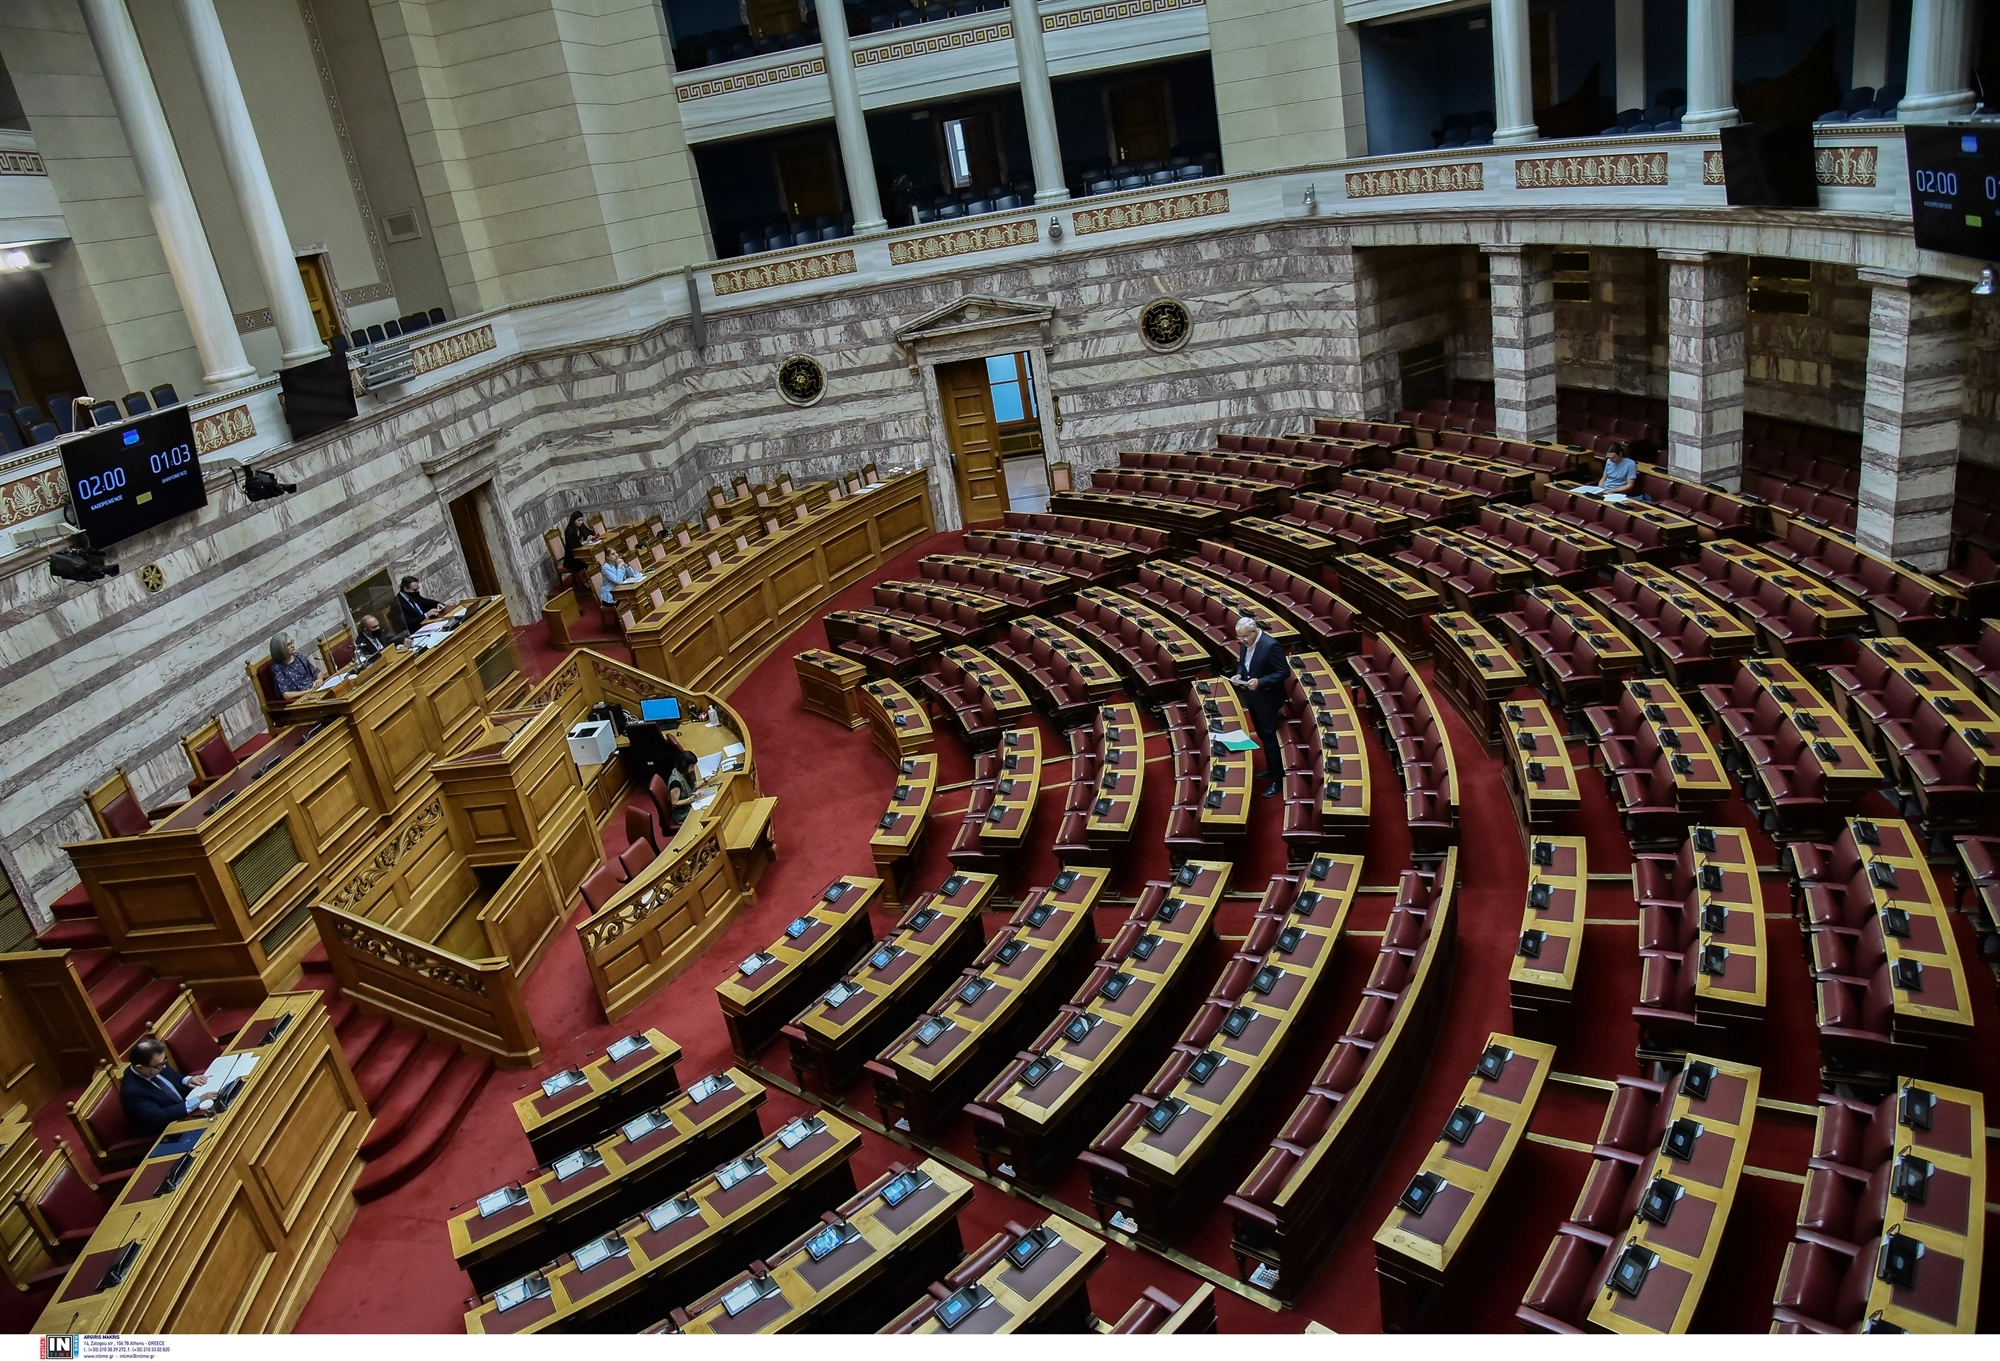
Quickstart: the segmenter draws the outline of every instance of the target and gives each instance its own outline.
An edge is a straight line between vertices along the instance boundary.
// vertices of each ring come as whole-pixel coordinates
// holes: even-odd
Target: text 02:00
[[[156,475],[175,468],[185,466],[193,461],[194,455],[190,445],[182,444],[150,455],[151,469]]]
[[[87,476],[78,480],[76,489],[79,500],[89,501],[108,492],[124,486],[126,482],[125,469],[114,467],[100,474]]]

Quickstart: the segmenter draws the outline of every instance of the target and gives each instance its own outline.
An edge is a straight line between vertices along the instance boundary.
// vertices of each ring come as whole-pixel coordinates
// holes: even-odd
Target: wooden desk
[[[1513,461],[1492,459],[1472,454],[1439,448],[1426,450],[1405,449],[1397,451],[1393,457],[1395,470],[1413,475],[1428,476],[1424,470],[1427,464],[1436,464],[1473,473],[1485,473],[1502,480],[1504,494],[1517,494],[1529,491],[1537,480],[1534,471]]]
[[[1177,548],[1188,549],[1199,539],[1219,532],[1237,515],[1236,507],[1206,502],[1183,502],[1138,492],[1118,492],[1087,488],[1052,493],[1048,512],[1055,515],[1131,523],[1167,531]]]
[[[1175,581],[1206,598],[1220,601],[1234,618],[1253,617],[1289,652],[1299,644],[1300,632],[1291,620],[1265,600],[1251,598],[1234,585],[1187,564],[1157,558],[1141,570],[1152,570],[1163,578]]]
[[[927,817],[936,789],[938,757],[935,753],[927,752],[905,758],[888,805],[870,838],[870,849],[877,873],[889,891],[887,896],[892,903],[896,900],[895,886],[898,878],[898,867],[909,859],[926,829]]]
[[[1291,655],[1292,668],[1304,692],[1317,734],[1317,752],[1313,759],[1319,762],[1321,832],[1331,838],[1354,838],[1365,834],[1372,808],[1372,775],[1363,737],[1363,726],[1350,694],[1321,653],[1305,652]]]
[[[1585,568],[1603,568],[1617,563],[1620,557],[1620,547],[1608,537],[1564,519],[1537,503],[1522,505],[1494,505],[1486,508],[1541,530],[1579,550],[1579,566]]]
[[[1123,1099],[1132,1088],[1117,1089],[1147,1033],[1177,1011],[1179,998],[1207,971],[1202,956],[1215,912],[1226,891],[1231,866],[1224,862],[1188,861],[1168,884],[1148,885],[1132,915],[1102,955],[1083,985],[1039,1038],[1016,1057],[977,1099],[975,1141],[984,1166],[1030,1186],[1041,1186],[1097,1127],[1094,1122],[1107,1103]],[[1117,998],[1105,998],[1101,985],[1116,972],[1130,976]],[[1150,934],[1160,940],[1143,961],[1131,953],[1139,939]]]
[[[1204,793],[1200,811],[1200,824],[1204,838],[1219,840],[1240,837],[1246,832],[1255,792],[1253,788],[1254,763],[1262,761],[1257,749],[1228,752],[1220,756],[1213,754],[1212,743],[1227,731],[1256,737],[1255,730],[1232,685],[1225,680],[1195,680],[1191,695],[1202,718],[1200,749],[1204,755]]]
[[[1863,1319],[1877,1319],[1911,1333],[1971,1333],[1977,1330],[1987,1209],[1987,1165],[1983,1093],[1926,1082],[1918,1085],[1936,1097],[1931,1130],[1925,1131],[1899,1125],[1895,1135],[1897,1157],[1914,1157],[1932,1165],[1923,1202],[1891,1201],[1884,1233],[1862,1248],[1877,1263],[1890,1232],[1898,1231],[1924,1245],[1911,1289],[1892,1284],[1873,1274]]]
[[[1273,947],[1256,956],[1235,955],[1258,966],[1240,992],[1213,993],[1154,1075],[1084,1157],[1091,1169],[1091,1194],[1101,1222],[1120,1211],[1136,1224],[1131,1231],[1146,1242],[1165,1243],[1184,1222],[1187,1208],[1211,1191],[1232,1135],[1239,1141],[1263,1090],[1278,1072],[1290,1040],[1305,1027],[1334,967],[1336,946],[1360,884],[1364,858],[1358,855],[1318,856],[1330,869],[1309,912],[1278,908],[1267,898],[1257,917],[1278,916],[1283,928]],[[1167,1102],[1179,1110],[1162,1131],[1132,1117],[1136,1109],[1155,1114]],[[1220,1064],[1203,1082],[1195,1082],[1189,1063],[1206,1052],[1220,1057]],[[1240,1036],[1218,1028],[1216,1009],[1248,1017]],[[1131,1127],[1123,1138],[1114,1137],[1123,1124]]]
[[[1588,635],[1596,653],[1599,672],[1614,685],[1623,675],[1637,668],[1644,660],[1642,652],[1588,597],[1562,586],[1546,585],[1528,588],[1526,593],[1546,601],[1552,610],[1568,618],[1578,632]],[[1517,643],[1526,642],[1512,623],[1518,616],[1504,612],[1493,621]]]
[[[1321,568],[1347,546],[1337,539],[1280,519],[1259,517],[1240,519],[1230,526],[1231,542],[1249,552],[1253,552],[1294,571],[1317,575]]]
[[[795,918],[776,941],[758,953],[756,967],[745,974],[746,959],[715,987],[731,1040],[732,1050],[740,1062],[753,1063],[786,1022],[800,1010],[810,996],[822,993],[868,949],[875,939],[869,910],[883,886],[881,879],[845,875],[817,897],[803,915]]]
[[[1041,730],[1036,727],[1021,727],[1003,731],[997,750],[1001,768],[995,787],[993,801],[979,830],[981,850],[994,855],[1017,851],[1026,843],[1039,799],[1043,756]]]
[[[856,692],[866,678],[866,669],[861,663],[837,654],[817,649],[808,649],[795,655],[795,665],[803,706],[807,711],[830,719],[850,729],[862,727],[866,722]]]
[[[972,967],[950,981],[936,1003],[866,1065],[875,1078],[875,1097],[883,1121],[925,1142],[934,1142],[959,1111],[968,1095],[1011,1055],[1027,1025],[1045,1024],[1051,993],[1068,994],[1097,950],[1092,914],[1111,874],[1101,866],[1067,867],[1049,889],[1032,889],[1003,929],[989,940]]]
[[[1679,762],[1670,762],[1678,799],[1682,807],[1726,799],[1734,792],[1732,783],[1702,724],[1672,686],[1661,680],[1646,681],[1628,680],[1624,687],[1642,702],[1642,721],[1651,726],[1665,751],[1687,757],[1685,770]]]
[[[1171,660],[1185,673],[1186,668],[1207,666],[1210,660],[1209,650],[1191,635],[1175,620],[1147,604],[1121,592],[1101,587],[1087,587],[1078,593],[1078,598],[1089,600],[1137,624],[1142,631],[1158,639],[1166,650]]]
[[[1869,626],[1870,616],[1868,610],[1844,594],[1783,559],[1739,541],[1719,540],[1707,545],[1705,551],[1711,551],[1742,567],[1759,579],[1776,585],[1791,599],[1799,601],[1812,613],[1822,637],[1833,638],[1839,634],[1859,631]]]
[[[1664,1226],[1636,1217],[1611,1251],[1623,1252],[1628,1239],[1654,1260],[1635,1297],[1608,1288],[1599,1292],[1586,1320],[1590,1328],[1626,1334],[1674,1334],[1687,1332],[1717,1256],[1750,1141],[1761,1077],[1758,1067],[1690,1056],[1687,1063],[1709,1063],[1717,1070],[1705,1100],[1694,1100],[1677,1081],[1662,1100],[1671,1099],[1668,1126],[1685,1117],[1701,1129],[1689,1161],[1677,1161],[1661,1148],[1635,1179],[1642,1185],[1663,1177],[1680,1187],[1680,1195]]]
[[[912,1170],[897,1162],[862,1190],[753,1269],[740,1274],[671,1316],[675,1332],[725,1335],[872,1332],[888,1321],[905,1299],[921,1296],[940,1259],[953,1260],[964,1252],[956,1216],[972,1201],[973,1184],[936,1160],[926,1159]],[[917,1185],[892,1208],[883,1197],[884,1189],[913,1171]],[[816,1240],[830,1224],[846,1233],[845,1241],[815,1259]]]
[[[948,1331],[936,1317],[940,1299],[925,1299],[883,1329],[884,1333],[987,1335],[1046,1332],[1086,1332],[1091,1315],[1085,1282],[1102,1262],[1107,1251],[1104,1241],[1067,1221],[1050,1218],[1038,1227],[1053,1238],[1025,1268],[1015,1268],[1003,1253],[1020,1237],[1011,1228],[973,1255],[974,1264],[999,1256],[972,1280],[962,1271],[945,1278],[945,1289],[978,1287],[988,1298]]]
[[[911,655],[906,659],[886,663],[872,655],[862,662],[868,670],[884,672],[890,679],[908,679],[927,664],[924,659],[944,648],[949,640],[941,630],[877,609],[860,608],[828,610],[820,619],[829,643],[836,648],[857,638],[864,625],[881,633],[899,638],[908,644]]]
[[[1574,765],[1562,731],[1548,706],[1539,699],[1523,699],[1499,705],[1503,729],[1502,743],[1509,759],[1505,774],[1524,828],[1552,825],[1580,808],[1580,789]]]
[[[1757,641],[1756,633],[1724,604],[1708,594],[1695,588],[1665,568],[1650,562],[1621,563],[1616,570],[1650,589],[1664,601],[1674,604],[1707,631],[1711,654],[1719,657],[1745,654],[1753,650]]]
[[[1027,716],[1033,711],[1033,704],[1025,690],[988,654],[975,647],[961,645],[945,649],[941,656],[955,664],[992,703],[999,721],[1004,724]]]
[[[957,882],[957,891],[921,894],[898,924],[853,971],[781,1029],[789,1040],[791,1065],[800,1085],[827,1095],[841,1094],[865,1061],[879,1051],[889,1035],[904,1024],[919,998],[931,995],[942,977],[956,972],[976,955],[984,940],[979,915],[998,885],[997,875],[956,871],[945,883]]]
[[[1744,665],[1755,681],[1778,702],[1787,718],[1809,738],[1815,755],[1825,772],[1828,795],[1856,796],[1882,787],[1890,778],[1831,703],[1825,700],[1804,671],[1790,661],[1774,658],[1766,660],[1745,660]]]
[[[1385,1332],[1413,1331],[1420,1326],[1429,1307],[1474,1255],[1469,1248],[1483,1215],[1491,1208],[1554,1064],[1555,1045],[1495,1032],[1481,1054],[1499,1057],[1499,1073],[1489,1081],[1476,1072],[1469,1078],[1454,1113],[1475,1111],[1478,1124],[1459,1142],[1443,1135],[1434,1142],[1415,1179],[1430,1188],[1417,1213],[1398,1203],[1375,1234],[1377,1281]]]
[[[861,687],[861,712],[870,729],[871,741],[893,763],[931,749],[935,738],[928,714],[899,682],[885,679],[868,682]]]
[[[1529,836],[1529,894],[1522,916],[1522,942],[1514,952],[1509,971],[1510,1003],[1516,1032],[1551,1042],[1566,1036],[1587,916],[1588,860],[1584,836]],[[1541,847],[1547,847],[1548,865],[1538,863]],[[1538,953],[1532,956],[1525,951],[1532,935]],[[1538,907],[1535,895],[1545,887],[1546,899]]]
[[[592,1145],[601,1161],[576,1168],[545,1166],[520,1186],[520,1198],[485,1215],[476,1205],[448,1220],[454,1259],[484,1294],[627,1219],[635,1207],[681,1188],[703,1169],[724,1160],[761,1137],[757,1113],[765,1098],[765,1087],[734,1067],[719,1075],[720,1083],[695,1100],[689,1091],[680,1091],[642,1120],[643,1112]]]
[[[614,1254],[582,1270],[569,1254],[542,1272],[537,1294],[505,1311],[489,1297],[465,1314],[466,1331],[472,1334],[635,1331],[659,1319],[663,1298],[688,1298],[725,1279],[735,1263],[756,1258],[788,1241],[825,1211],[852,1196],[855,1188],[848,1161],[861,1143],[859,1131],[827,1113],[800,1118],[754,1144],[739,1158],[694,1182],[684,1193],[648,1211],[661,1217],[660,1229],[644,1214],[618,1227]]]
[[[1442,501],[1442,515],[1449,520],[1475,515],[1478,508],[1489,499],[1486,493],[1446,480],[1383,468],[1342,474],[1338,489],[1367,496],[1372,494],[1375,487],[1400,488],[1433,496]]]
[[[513,1109],[536,1157],[544,1162],[603,1136],[629,1118],[654,1107],[681,1090],[675,1068],[682,1054],[680,1046],[657,1029],[651,1028],[627,1038],[641,1041],[622,1058],[613,1060],[608,1050],[577,1069],[566,1070],[579,1078],[551,1095],[539,1090],[515,1100]]]
[[[1880,847],[1853,840],[1863,865],[1884,860],[1897,880],[1892,888],[1870,883],[1870,895],[1877,910],[1895,906],[1908,914],[1908,935],[1897,937],[1886,930],[1881,934],[1890,968],[1894,1037],[1899,1041],[1916,1041],[1926,1037],[1960,1041],[1970,1036],[1974,1023],[1969,997],[1970,985],[1948,907],[1921,852],[1923,840],[1907,822],[1873,818]],[[1920,967],[1920,987],[1914,991],[1897,985],[1897,965],[1906,958]],[[1849,837],[1856,822],[1864,819],[1847,819]]]
[[[1500,699],[1529,682],[1526,671],[1489,630],[1473,615],[1453,610],[1431,614],[1426,628],[1434,644],[1434,672],[1490,753],[1501,732]]]
[[[1084,686],[1085,699],[1101,702],[1119,688],[1119,677],[1109,662],[1091,642],[1059,623],[1032,615],[1024,615],[1012,621],[1010,626],[1044,643],[1067,660]]]
[[[1076,582],[1069,574],[1029,559],[964,553],[932,553],[920,560],[920,568],[933,567],[939,569],[939,575],[930,579],[949,586],[960,585],[942,574],[945,570],[955,567],[969,571],[980,570],[1007,574],[1043,589],[1043,604],[1052,605],[1075,590]],[[967,589],[981,591],[979,586],[963,582]]]
[[[772,648],[821,611],[827,601],[933,531],[927,475],[919,470],[895,477],[860,494],[845,497],[821,510],[793,520],[716,566],[710,566],[668,597],[665,608],[642,621],[628,636],[636,666],[680,687],[726,696]]]
[[[1120,843],[1129,840],[1143,793],[1146,763],[1145,738],[1137,704],[1123,701],[1104,705],[1100,712],[1101,733],[1099,786],[1086,825],[1086,838],[1093,847]]]
[[[176,1121],[129,1179],[35,1323],[46,1334],[285,1332],[294,1324],[356,1212],[352,1189],[360,1171],[359,1149],[371,1119],[317,991],[273,994],[250,1016],[226,1052],[259,1056],[233,1103],[222,1114]],[[162,1192],[163,1178],[178,1160],[175,1135],[194,1134],[188,1169],[176,1189]],[[135,1243],[139,1251],[119,1283],[99,1289],[111,1261]],[[290,1018],[281,1034],[266,1043],[264,1037],[279,1018]]]
[[[1698,972],[1695,991],[1696,1014],[1702,1024],[1761,1020],[1766,1001],[1769,952],[1762,896],[1753,848],[1748,833],[1739,827],[1707,827],[1716,836],[1715,850],[1705,852],[1695,846],[1694,857],[1698,885],[1705,866],[1714,866],[1722,871],[1720,888],[1699,890],[1704,918],[1710,909],[1720,909],[1726,914],[1720,929],[1711,929],[1705,919],[1700,925],[1699,940],[1705,952],[1718,946],[1722,952],[1720,973]]]
[[[1391,506],[1387,506],[1367,498],[1336,490],[1300,492],[1294,499],[1295,504],[1299,500],[1362,513],[1372,518],[1382,538],[1399,538],[1411,532],[1416,523],[1411,517]]]
[[[1397,566],[1367,554],[1347,554],[1335,560],[1336,589],[1353,604],[1376,630],[1395,637],[1411,657],[1429,656],[1429,644],[1421,622],[1422,617],[1444,607],[1444,598],[1432,586]]]
[[[1531,565],[1488,540],[1465,531],[1426,525],[1415,530],[1411,539],[1420,539],[1455,550],[1493,570],[1496,588],[1506,591],[1525,589],[1533,582],[1534,573]]]
[[[1984,747],[1967,740],[1977,763],[1979,785],[1983,789],[2000,788],[2000,718],[1999,713],[1979,693],[1964,684],[1958,676],[1921,649],[1901,639],[1864,639],[1863,644],[1894,664],[1915,691],[1936,710],[1950,729],[1962,736],[1975,729],[1988,738]],[[1942,698],[1958,712],[1947,712],[1939,703]]]

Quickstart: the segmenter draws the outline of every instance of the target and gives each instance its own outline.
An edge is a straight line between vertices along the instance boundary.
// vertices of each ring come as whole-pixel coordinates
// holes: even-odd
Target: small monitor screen
[[[506,1312],[531,1300],[548,1295],[552,1289],[545,1276],[538,1273],[507,1284],[494,1294],[494,1303],[498,1312]]]
[[[649,722],[675,722],[680,720],[681,714],[680,702],[676,697],[645,699],[641,701],[641,718]]]
[[[959,1290],[937,1306],[936,1316],[941,1326],[947,1330],[953,1329],[978,1308],[984,1293],[976,1284]]]
[[[641,1033],[623,1037],[612,1042],[607,1049],[607,1056],[613,1062],[620,1062],[638,1051],[651,1048],[651,1041]]]
[[[809,1257],[816,1262],[822,1260],[840,1247],[846,1240],[845,1226],[841,1224],[831,1224],[823,1227],[806,1240],[804,1247]]]
[[[177,405],[154,414],[67,440],[60,447],[73,520],[99,550],[207,505],[189,406]]]
[[[891,1208],[895,1208],[921,1187],[917,1173],[907,1172],[895,1178],[884,1186],[881,1193],[883,1201]]]
[[[649,1228],[654,1232],[659,1232],[672,1224],[697,1212],[697,1204],[691,1199],[682,1195],[648,1210],[645,1215]]]

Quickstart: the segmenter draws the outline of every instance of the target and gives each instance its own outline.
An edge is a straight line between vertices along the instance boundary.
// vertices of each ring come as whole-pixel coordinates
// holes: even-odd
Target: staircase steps
[[[365,1159],[373,1160],[380,1157],[402,1137],[409,1123],[429,1102],[432,1090],[459,1052],[456,1047],[436,1041],[428,1041],[415,1051],[390,1085],[370,1107],[374,1120],[360,1151]]]
[[[421,1094],[413,1116],[401,1128],[400,1137],[379,1157],[367,1163],[354,1189],[357,1200],[366,1201],[388,1194],[421,1173],[442,1151],[483,1087],[493,1067],[490,1058],[455,1052],[441,1076]]]
[[[123,1054],[145,1033],[149,1023],[163,1015],[180,992],[180,980],[155,977],[146,969],[146,979],[119,1009],[103,1020],[116,1051]]]

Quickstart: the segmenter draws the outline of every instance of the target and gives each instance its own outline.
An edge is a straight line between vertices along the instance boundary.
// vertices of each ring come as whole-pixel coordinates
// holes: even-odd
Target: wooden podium
[[[225,1112],[172,1124],[131,1177],[34,1327],[48,1334],[282,1332],[294,1324],[356,1211],[352,1190],[360,1171],[359,1149],[371,1119],[317,991],[274,994],[246,1021],[228,1053],[255,1052],[258,1062]],[[183,1158],[177,1144],[196,1134],[177,1184],[165,1189]],[[280,1018],[288,1018],[281,1033],[265,1039]],[[114,1283],[108,1274],[123,1261],[124,1270]]]

